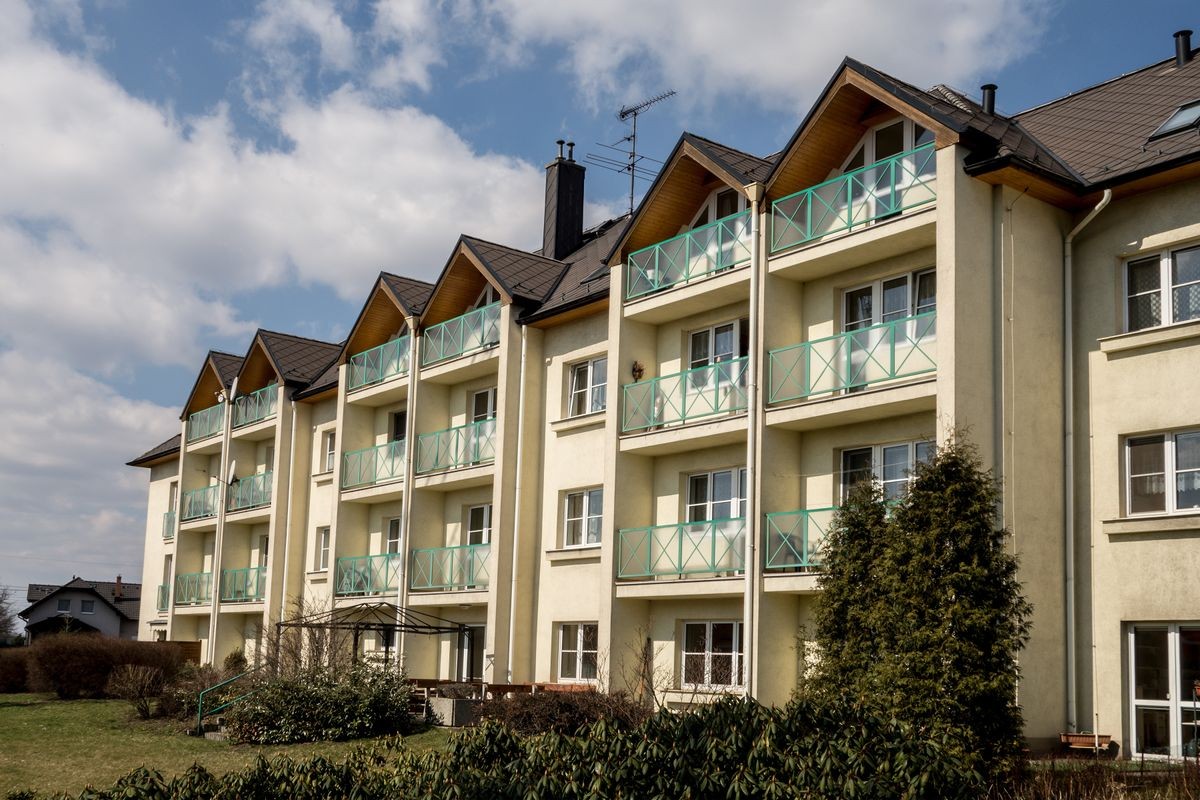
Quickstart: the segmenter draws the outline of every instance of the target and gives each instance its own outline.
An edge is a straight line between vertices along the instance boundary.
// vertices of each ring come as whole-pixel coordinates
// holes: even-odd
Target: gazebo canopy
[[[375,602],[340,608],[335,608],[277,622],[277,628],[308,628],[350,631],[358,634],[364,631],[395,632],[429,635],[457,634],[468,628],[464,625],[425,612],[399,606],[386,602]]]

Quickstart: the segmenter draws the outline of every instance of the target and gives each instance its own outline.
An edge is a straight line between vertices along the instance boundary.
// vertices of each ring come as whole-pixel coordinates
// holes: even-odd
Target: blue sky
[[[835,0],[730,2],[619,0],[584,4],[547,0],[298,0],[171,2],[122,0],[0,0],[0,267],[0,586],[87,577],[140,576],[145,474],[121,464],[178,429],[178,411],[207,347],[243,352],[256,326],[334,340],[344,335],[379,268],[434,279],[459,231],[533,248],[539,244],[542,169],[559,137],[576,140],[578,153],[598,152],[626,134],[615,109],[671,87],[680,93],[642,117],[640,151],[662,159],[685,128],[759,154],[780,148],[845,54],[919,85],[945,82],[974,94],[982,82],[997,82],[999,110],[1012,113],[1173,55],[1172,32],[1200,24],[1194,3],[1051,2],[1047,0]],[[623,210],[627,179],[593,167],[588,172],[589,217],[596,220]]]

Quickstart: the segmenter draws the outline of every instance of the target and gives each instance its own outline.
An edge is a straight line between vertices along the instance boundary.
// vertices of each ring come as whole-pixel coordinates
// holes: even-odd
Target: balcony
[[[491,418],[436,432],[418,435],[414,467],[417,474],[461,468],[495,462],[495,444],[496,418]]]
[[[169,540],[173,539],[176,526],[176,511],[168,511],[163,514],[162,531],[162,536],[164,540]]]
[[[768,359],[768,404],[809,399],[838,392],[850,392],[895,379],[912,377],[936,371],[936,311],[921,314],[770,351]]]
[[[176,606],[193,605],[204,605],[211,603],[212,574],[211,572],[181,574],[176,576],[174,588],[174,601]]]
[[[236,429],[262,421],[275,416],[277,407],[278,391],[278,385],[274,383],[250,393],[235,398],[233,402],[233,413],[232,428]]]
[[[764,568],[768,571],[811,572],[820,569],[819,551],[821,543],[825,537],[837,508],[824,508],[770,513],[766,515],[766,524],[764,532]]]
[[[451,359],[498,344],[500,340],[500,303],[496,302],[425,329],[421,337],[421,366],[427,366]]]
[[[400,439],[380,445],[347,452],[343,456],[341,483],[341,489],[352,489],[397,480],[404,478],[405,464],[406,440]]]
[[[627,257],[626,300],[632,300],[676,286],[686,284],[748,262],[751,257],[751,212],[747,210],[720,219],[632,253]]]
[[[744,568],[745,518],[732,518],[619,530],[617,545],[617,579],[647,580],[662,577],[682,578],[699,575],[714,576],[727,573],[740,573]]]
[[[394,378],[408,375],[410,367],[410,337],[406,335],[351,356],[347,366],[347,391],[352,392],[382,383]]]
[[[267,571],[266,567],[252,567],[248,568],[228,569],[222,570],[220,584],[220,601],[233,603],[244,602],[261,602],[265,596],[265,588]]]
[[[440,591],[475,589],[485,589],[489,584],[488,562],[491,544],[483,543],[437,548],[414,549],[411,554],[410,588],[415,591],[429,590]]]
[[[183,522],[217,516],[219,506],[220,485],[213,485],[184,492],[182,498],[182,511],[181,518]]]
[[[231,484],[227,502],[227,511],[232,512],[243,511],[270,505],[273,471],[266,471],[237,480]]]
[[[931,143],[846,173],[775,201],[772,205],[769,254],[774,255],[837,233],[850,232],[868,225],[932,203],[936,200],[936,151]]]
[[[666,426],[689,423],[718,415],[726,415],[746,410],[747,404],[747,380],[748,358],[743,357],[623,386],[622,433],[632,433]]]
[[[157,600],[156,607],[158,611],[163,612],[168,610],[170,599],[169,585],[163,585],[157,586]]]
[[[338,597],[375,595],[397,592],[399,587],[399,574],[402,563],[400,554],[380,554],[367,556],[338,558],[336,563],[335,578],[335,593]]]
[[[188,418],[186,430],[187,434],[187,443],[193,443],[221,433],[223,428],[225,407],[224,403],[220,403],[207,409],[193,413]]]

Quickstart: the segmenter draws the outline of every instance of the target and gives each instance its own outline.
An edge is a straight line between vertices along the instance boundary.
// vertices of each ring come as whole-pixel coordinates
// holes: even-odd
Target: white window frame
[[[1200,316],[1176,321],[1173,293],[1174,288],[1198,285],[1195,281],[1172,285],[1172,266],[1177,254],[1200,249],[1200,244],[1193,243],[1187,246],[1169,249],[1156,253],[1143,254],[1127,259],[1122,266],[1122,285],[1124,332],[1133,332],[1160,328],[1200,321]],[[1129,274],[1132,267],[1154,259],[1159,259],[1159,286],[1154,292],[1159,296],[1159,306],[1160,318],[1158,324],[1135,328],[1131,327]],[[1149,295],[1153,292],[1142,292],[1139,296]]]
[[[842,333],[878,325],[883,323],[883,285],[902,278],[906,280],[907,309],[905,318],[910,318],[922,313],[936,310],[937,303],[936,276],[936,266],[931,266],[896,275],[891,275],[877,280],[848,287],[842,291],[840,312]],[[847,299],[849,295],[867,288],[871,288],[871,318],[867,325],[861,325],[862,321],[855,321],[855,325],[860,327],[851,328],[847,310]],[[935,284],[934,302],[923,307],[918,307],[918,297],[919,279],[926,275],[933,275]]]
[[[936,446],[931,440],[916,440],[842,448],[838,454],[840,503],[846,503],[852,484],[847,480],[846,456],[851,453],[858,453],[871,450],[871,476],[882,485],[886,494],[888,484],[903,484],[905,492],[911,483],[916,464],[921,460],[929,461],[936,454]],[[907,449],[906,462],[907,466],[905,478],[884,480],[884,460],[885,450],[902,447]],[[924,460],[920,454],[922,450],[927,451]],[[902,491],[897,497],[904,496]]]
[[[567,548],[581,548],[596,547],[600,545],[603,537],[603,487],[591,487],[566,493],[563,500],[563,518],[562,547]],[[571,516],[571,502],[573,498],[581,498],[581,516]],[[589,540],[590,524],[591,520],[596,520],[597,531],[595,541]],[[573,522],[578,524],[578,541],[572,541],[571,527]]]
[[[491,540],[493,522],[492,517],[492,503],[468,506],[466,510],[463,541],[463,545],[476,544],[488,544]],[[479,528],[472,527],[474,512],[480,508],[483,512],[483,526]],[[470,541],[477,533],[480,541],[476,542]]]
[[[323,456],[321,473],[328,473],[333,471],[335,467],[337,458],[336,429],[329,429],[322,432],[322,452]]]
[[[80,614],[95,614],[95,600],[80,600]],[[90,604],[90,611],[88,605],[88,604]]]
[[[748,206],[745,195],[736,189],[722,184],[711,192],[693,216],[689,224],[683,231],[689,231],[734,215],[744,212]],[[736,196],[737,206],[736,210],[722,216],[717,216],[718,196],[726,192],[731,192]],[[699,222],[702,217],[706,218],[704,222]]]
[[[861,147],[863,151],[863,167],[870,166],[878,162],[876,155],[876,134],[879,130],[889,127],[897,122],[903,122],[903,138],[902,153],[915,149],[918,136],[916,129],[920,128],[922,132],[932,134],[930,130],[908,118],[902,117],[894,117],[875,125],[866,130],[850,151],[840,168],[829,176],[831,178],[861,167],[849,167]]]
[[[1129,729],[1128,751],[1130,756],[1143,756],[1147,758],[1178,758],[1183,756],[1181,731],[1185,714],[1191,716],[1194,725],[1200,725],[1200,703],[1194,704],[1192,696],[1181,686],[1181,661],[1182,651],[1180,637],[1181,629],[1200,630],[1200,622],[1175,622],[1171,623],[1138,623],[1127,625],[1127,640],[1125,665],[1128,689],[1127,702]],[[1137,662],[1136,633],[1140,631],[1167,631],[1168,674],[1167,679],[1168,699],[1138,699],[1136,674]],[[1141,752],[1138,736],[1137,711],[1139,708],[1168,711],[1169,754]]]
[[[571,364],[568,373],[567,418],[578,417],[603,411],[607,408],[607,354]],[[604,363],[604,381],[596,381],[597,364]],[[576,379],[579,374],[583,375],[583,386],[578,388]],[[581,400],[582,410],[576,410],[576,398]]]
[[[471,422],[478,422],[490,419],[495,419],[497,415],[497,386],[479,390],[471,392],[470,397],[470,407],[468,410],[471,418]],[[486,416],[478,416],[476,409],[476,399],[481,395],[487,395],[486,403],[487,411]]]
[[[558,646],[557,663],[558,682],[591,684],[597,682],[599,641],[597,621],[587,622],[566,622],[558,624]],[[573,654],[575,666],[574,674],[568,674],[564,668],[564,654]],[[591,649],[585,649],[585,628],[590,628],[594,630],[593,640],[595,647]],[[593,675],[589,677],[583,674],[584,660],[589,654],[592,658],[592,667]]]
[[[315,571],[325,571],[329,569],[331,540],[331,526],[318,526],[316,530],[315,551]]]
[[[745,467],[733,467],[729,468],[691,473],[687,474],[684,482],[683,511],[683,519],[689,523],[696,523],[729,519],[741,519],[745,517],[747,485],[747,471]],[[713,499],[713,491],[716,475],[729,474],[733,491],[730,502],[736,512],[728,517],[713,517],[713,507],[715,503],[727,501]],[[694,479],[706,478],[706,497],[702,503],[691,503],[692,494],[691,490]],[[693,510],[700,510],[704,516],[693,519]]]
[[[486,282],[484,287],[479,294],[473,304],[469,307],[468,311],[474,310],[485,307],[501,299],[499,293],[496,289],[490,282]]]
[[[71,602],[70,598],[58,598],[56,604],[56,613],[70,613],[71,607]],[[64,604],[67,606],[64,608]]]
[[[1125,516],[1131,518],[1149,516],[1200,514],[1200,506],[1179,508],[1178,503],[1178,480],[1181,474],[1193,474],[1200,481],[1200,468],[1177,469],[1177,445],[1179,437],[1200,435],[1200,428],[1179,430],[1128,436],[1124,439],[1122,473],[1125,495],[1124,500]],[[1131,447],[1134,442],[1143,441],[1161,437],[1163,450],[1163,477],[1164,505],[1162,509],[1134,512],[1132,508],[1133,488],[1133,478],[1154,475],[1159,473],[1140,473],[1137,477],[1131,473]]]
[[[742,620],[685,620],[682,624],[682,636],[679,649],[679,684],[682,689],[695,690],[725,690],[745,687],[745,649],[744,626]],[[713,638],[712,633],[713,625],[733,624],[733,654],[714,653],[712,649]],[[718,683],[713,680],[713,655],[720,656],[730,655],[731,673],[729,683]],[[688,626],[705,626],[705,651],[687,651]],[[699,656],[703,658],[704,668],[704,680],[700,682],[687,682],[687,661],[689,656]]]
[[[402,538],[402,517],[392,517],[384,520],[383,529],[384,543],[383,552],[387,554],[398,554],[401,552]]]

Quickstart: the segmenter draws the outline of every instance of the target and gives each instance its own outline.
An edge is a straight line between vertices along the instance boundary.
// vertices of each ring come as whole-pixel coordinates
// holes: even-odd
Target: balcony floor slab
[[[745,590],[745,576],[739,575],[731,577],[709,578],[662,578],[658,580],[622,580],[617,582],[615,596],[620,599],[693,598],[704,598],[742,596]]]
[[[750,271],[746,263],[685,284],[680,284],[626,302],[623,308],[623,314],[626,319],[652,324],[659,324],[683,318],[706,310],[749,300],[749,283]]]
[[[499,345],[492,345],[479,351],[438,362],[421,368],[419,375],[421,380],[435,383],[451,385],[496,373],[499,365]]]
[[[858,392],[770,407],[765,414],[766,426],[803,431],[889,418],[919,412],[936,410],[936,377],[926,377],[915,381],[890,383]]]
[[[351,405],[358,405],[366,407],[378,407],[403,402],[407,399],[409,378],[407,374],[393,376],[379,383],[350,391],[346,396],[347,403]]]
[[[449,590],[444,591],[430,590],[409,590],[407,605],[415,607],[454,607],[468,605],[484,605],[488,604],[489,592],[487,588],[479,589]]]
[[[342,501],[367,504],[387,502],[402,499],[404,492],[404,478],[395,479],[371,485],[342,489],[340,495]]]
[[[625,434],[620,439],[620,451],[649,456],[660,456],[744,442],[747,434],[747,418],[744,411],[729,415],[709,417],[692,423],[667,426],[641,432]]]
[[[495,465],[493,461],[485,464],[437,472],[431,472],[414,478],[414,488],[446,492],[479,486],[487,485],[493,482],[495,473]]]
[[[769,257],[768,271],[792,280],[806,282],[845,270],[936,245],[936,206],[928,206],[896,217],[866,225],[853,231],[836,234]]]

